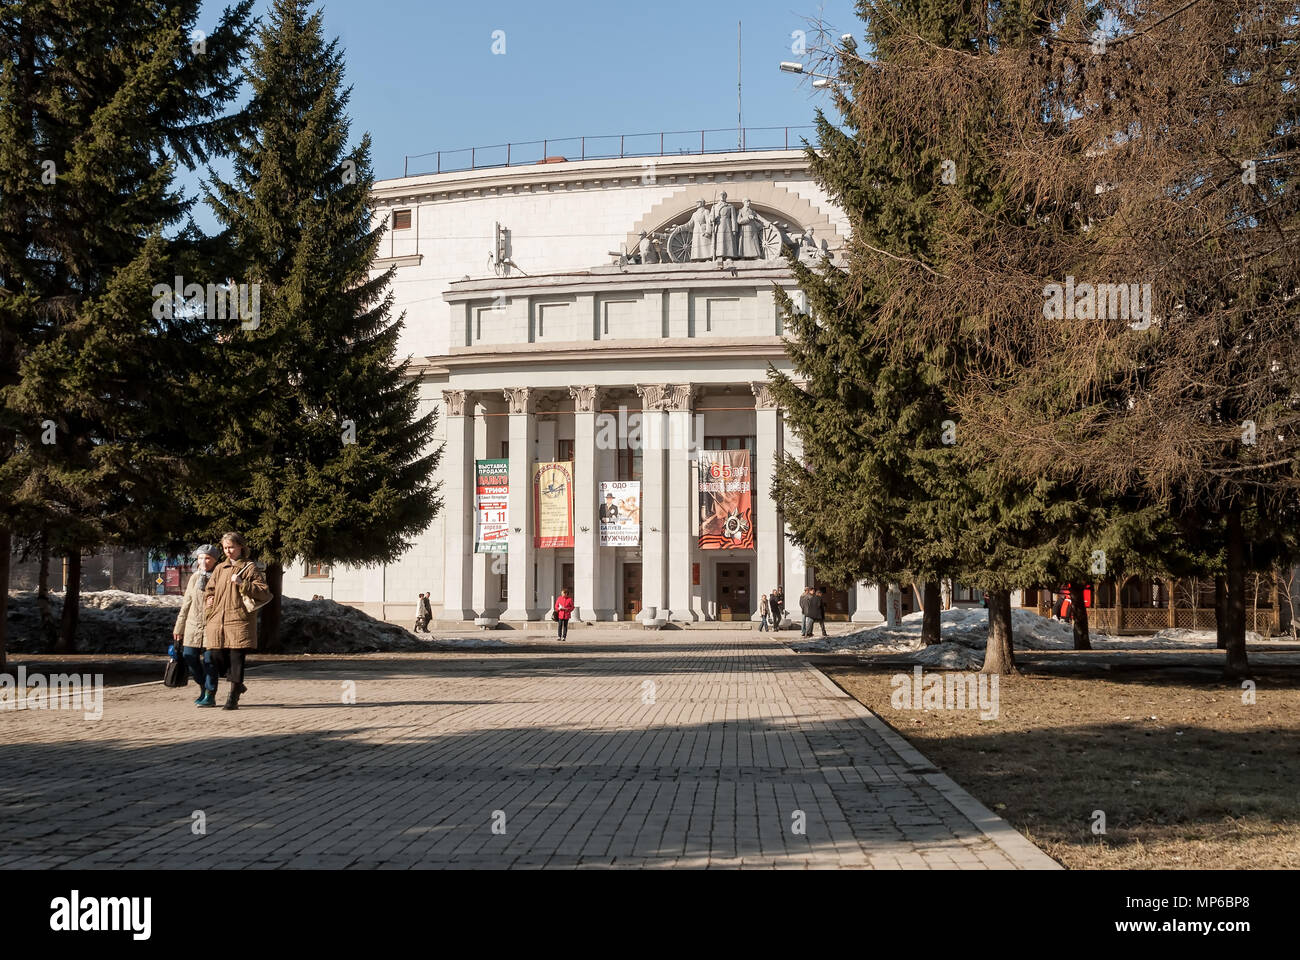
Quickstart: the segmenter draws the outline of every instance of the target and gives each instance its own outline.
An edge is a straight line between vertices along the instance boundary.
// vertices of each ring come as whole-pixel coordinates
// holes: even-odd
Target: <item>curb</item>
[[[936,772],[922,775],[923,779],[934,788],[977,827],[1020,869],[1049,870],[1064,870],[1063,866],[1054,860],[960,786],[945,773]],[[886,743],[907,766],[937,768],[930,760],[878,716],[841,688],[818,669],[805,661],[801,661],[805,668],[815,674],[819,681],[834,698],[846,701],[849,709]]]

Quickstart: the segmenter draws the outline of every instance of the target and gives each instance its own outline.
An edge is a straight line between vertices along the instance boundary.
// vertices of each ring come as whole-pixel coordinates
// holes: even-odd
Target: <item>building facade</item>
[[[389,222],[375,271],[394,267],[394,311],[406,317],[400,349],[420,383],[423,409],[437,409],[442,511],[398,562],[366,569],[301,563],[284,576],[288,596],[325,596],[391,620],[413,620],[418,594],[429,592],[436,622],[450,625],[487,617],[515,623],[546,618],[560,589],[570,587],[582,622],[661,618],[677,623],[757,619],[758,596],[782,585],[789,610],[816,576],[790,541],[770,490],[773,459],[802,449],[767,389],[768,365],[787,371],[776,289],[801,299],[780,249],[789,244],[810,260],[841,257],[848,221],[811,179],[801,150],[780,150],[628,159],[564,160],[379,181],[374,188],[375,213]],[[831,586],[830,615],[869,623],[882,620],[882,593],[872,586]],[[748,496],[715,492],[746,485],[719,479],[725,470],[748,478]]]

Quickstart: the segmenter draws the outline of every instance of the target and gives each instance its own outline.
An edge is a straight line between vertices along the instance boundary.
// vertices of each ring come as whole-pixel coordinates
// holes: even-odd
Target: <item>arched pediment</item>
[[[842,249],[844,239],[838,234],[831,220],[806,200],[770,181],[742,181],[735,183],[708,183],[692,184],[679,189],[647,211],[627,235],[625,250],[636,251],[642,230],[649,235],[667,235],[680,226],[688,223],[700,200],[710,209],[720,199],[723,192],[728,193],[728,202],[738,209],[747,198],[753,210],[764,220],[775,225],[786,237],[787,242],[796,243],[811,230],[819,244],[823,241],[831,252]]]

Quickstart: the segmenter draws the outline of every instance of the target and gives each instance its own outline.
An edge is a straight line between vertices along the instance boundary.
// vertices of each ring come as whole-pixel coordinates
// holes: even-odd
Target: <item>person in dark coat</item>
[[[812,588],[806,586],[799,599],[799,603],[801,614],[801,637],[812,637],[812,621],[808,610]]]
[[[554,611],[558,627],[558,638],[561,642],[567,639],[567,631],[574,607],[574,602],[567,587],[562,589],[560,596],[555,601]]]
[[[816,591],[810,588],[805,608],[805,623],[808,638],[813,636],[813,624],[820,624],[823,637],[827,636],[825,628],[825,600],[824,587]]]
[[[784,601],[784,594],[778,585],[771,592],[769,598],[769,607],[772,620],[772,629],[776,630],[779,629],[785,614]]]

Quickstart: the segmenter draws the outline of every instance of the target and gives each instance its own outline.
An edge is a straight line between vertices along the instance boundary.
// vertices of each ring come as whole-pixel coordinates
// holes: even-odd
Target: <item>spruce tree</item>
[[[211,35],[197,34],[200,0],[163,5],[137,0],[104,7],[36,1],[5,6],[4,107],[0,112],[0,171],[4,226],[0,404],[4,420],[0,442],[13,449],[0,485],[7,514],[66,557],[68,576],[59,649],[71,651],[77,628],[81,551],[114,542],[139,544],[170,525],[171,481],[185,481],[179,455],[185,430],[171,389],[179,372],[168,325],[156,322],[154,286],[174,275],[185,244],[164,234],[178,226],[191,203],[172,186],[177,164],[194,166],[222,148],[236,126],[224,109],[235,93],[234,79],[252,0],[225,9]]]
[[[805,444],[807,468],[787,460],[780,469],[778,487],[790,526],[808,542],[826,539],[821,555],[843,557],[857,579],[905,570],[927,581],[948,577],[985,587],[989,597],[990,636],[984,670],[1003,673],[1015,667],[1011,642],[1010,591],[1081,569],[1108,511],[1070,487],[1020,475],[963,434],[957,400],[966,382],[990,374],[987,328],[995,311],[978,303],[979,291],[967,291],[968,302],[936,301],[932,279],[949,268],[954,235],[987,229],[972,212],[987,213],[999,209],[999,170],[979,142],[997,112],[986,90],[973,85],[947,87],[933,76],[936,48],[951,50],[939,63],[991,56],[1048,29],[1042,16],[1052,4],[990,5],[974,2],[937,6],[917,0],[875,0],[860,5],[874,64],[861,59],[852,43],[835,52],[842,89],[836,100],[844,130],[817,113],[819,148],[808,152],[814,178],[848,214],[852,231],[845,278],[793,264],[796,279],[809,296],[811,316],[797,316],[783,299],[791,332],[789,351],[802,387],[774,373],[774,383],[798,432],[818,442]],[[854,525],[828,529],[825,504],[843,505]]]
[[[441,450],[429,450],[436,415],[417,413],[418,383],[395,358],[402,321],[390,319],[392,270],[369,276],[384,225],[372,222],[369,136],[351,149],[342,56],[336,41],[324,41],[322,15],[303,0],[276,0],[249,60],[251,136],[236,147],[232,180],[214,182],[208,196],[238,266],[234,279],[260,290],[260,315],[228,326],[219,343],[220,368],[229,374],[214,395],[207,423],[214,453],[210,484],[197,502],[214,529],[238,529],[267,568],[267,581],[276,597],[263,616],[264,647],[276,649],[284,567],[297,559],[363,564],[395,561],[431,521],[440,505],[432,478]]]

